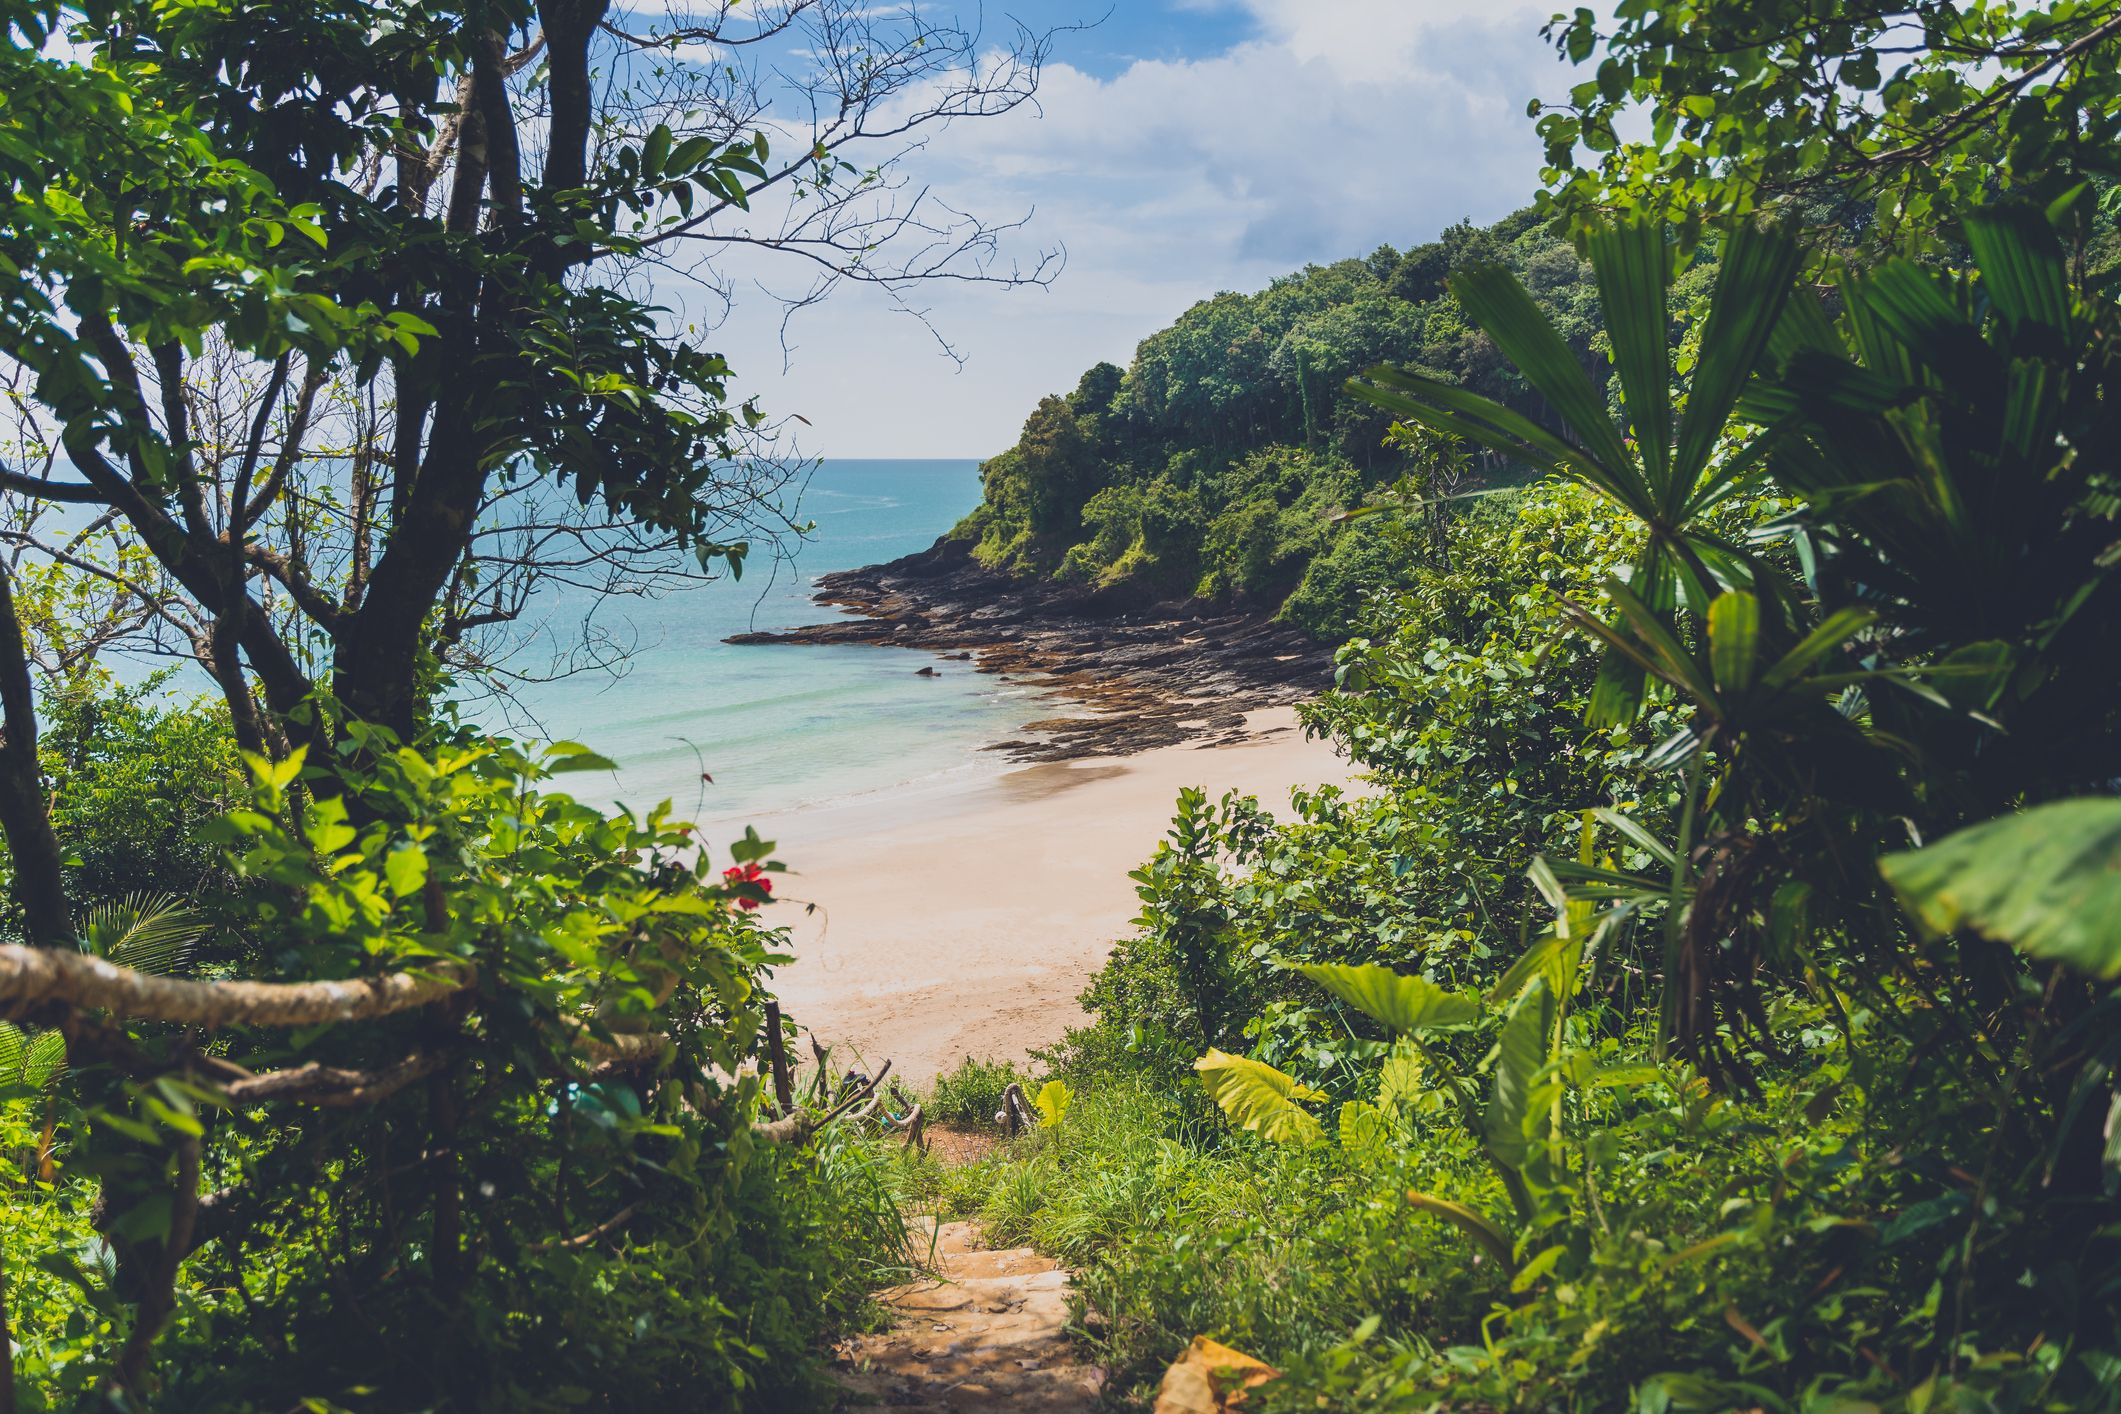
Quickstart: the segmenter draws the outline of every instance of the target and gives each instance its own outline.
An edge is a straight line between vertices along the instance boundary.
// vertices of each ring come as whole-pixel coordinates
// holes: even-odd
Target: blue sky
[[[1252,36],[1257,26],[1240,6],[1203,0],[1185,5],[1163,0],[1008,0],[987,10],[990,16],[1005,14],[1035,27],[1092,26],[1061,41],[1066,61],[1100,79],[1111,79],[1139,60],[1180,61],[1222,51]]]
[[[957,124],[909,159],[908,174],[953,206],[1001,221],[1029,217],[1012,250],[1028,260],[1043,248],[1066,247],[1067,267],[1049,289],[943,286],[920,292],[918,306],[964,358],[962,366],[940,354],[933,334],[871,291],[845,288],[790,323],[784,372],[779,310],[752,287],[785,288],[772,265],[737,270],[737,306],[719,333],[745,392],[808,420],[802,448],[829,456],[986,456],[1008,445],[1039,395],[1071,388],[1082,370],[1102,358],[1125,364],[1138,341],[1221,289],[1254,289],[1294,267],[1423,241],[1460,217],[1491,221],[1531,199],[1541,165],[1525,101],[1562,95],[1574,77],[1538,36],[1552,0],[1106,0],[988,0],[980,9],[992,34],[1011,16],[1037,27],[1106,19],[1091,30],[1059,37],[1035,109]]]

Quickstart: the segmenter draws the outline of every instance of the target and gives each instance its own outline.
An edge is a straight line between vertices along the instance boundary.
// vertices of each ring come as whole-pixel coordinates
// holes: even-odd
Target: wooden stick
[[[588,1231],[572,1237],[531,1244],[526,1250],[534,1253],[552,1250],[571,1250],[586,1247],[621,1228],[636,1215],[641,1205],[638,1201],[626,1206],[611,1218]]]
[[[782,1116],[793,1113],[795,1108],[793,1083],[787,1055],[780,1008],[777,1000],[767,1000],[764,1005],[767,1046],[776,1103]]]
[[[380,1101],[440,1068],[444,1058],[430,1054],[414,1054],[390,1067],[375,1071],[346,1070],[313,1063],[235,1081],[224,1086],[231,1103],[244,1104],[268,1100],[291,1100],[326,1107],[353,1107]]]

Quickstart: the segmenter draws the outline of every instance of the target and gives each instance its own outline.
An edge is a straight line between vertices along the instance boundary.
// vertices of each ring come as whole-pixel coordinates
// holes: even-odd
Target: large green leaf
[[[1320,1121],[1295,1102],[1300,1099],[1317,1100],[1328,1098],[1284,1073],[1261,1062],[1212,1049],[1193,1065],[1210,1097],[1236,1125],[1277,1143],[1311,1144],[1322,1140]]]
[[[2031,956],[2058,961],[2105,980],[2121,977],[2121,799],[2087,798],[2054,802],[1958,831],[1926,848],[1887,856],[1880,867],[1910,912],[1932,933],[1966,930],[2004,942]]]
[[[1343,1103],[1339,1113],[1338,1136],[1342,1150],[1351,1157],[1369,1163],[1377,1163],[1388,1159],[1394,1146],[1395,1129],[1389,1118],[1376,1106],[1357,1101]]]
[[[1378,1105],[1397,1116],[1411,1113],[1428,1092],[1425,1084],[1420,1053],[1408,1042],[1398,1042],[1382,1064],[1379,1079]]]
[[[2025,324],[2045,325],[2059,331],[2067,327],[2072,313],[2066,261],[2054,228],[2042,211],[2016,203],[1997,203],[1965,217],[1963,228],[1991,302],[2015,332]]]
[[[1701,493],[1695,487],[1708,464],[1741,392],[1784,323],[1783,315],[1803,255],[1796,242],[1779,230],[1746,223],[1731,233],[1721,254],[1715,290],[1699,342],[1699,352],[1673,462],[1673,483],[1684,504]],[[1793,341],[1820,337],[1819,326],[1801,314],[1783,336]],[[1735,475],[1732,464],[1726,464],[1722,477]]]
[[[1589,236],[1587,251],[1597,278],[1605,327],[1622,386],[1626,413],[1653,497],[1666,516],[1676,508],[1670,464],[1671,420],[1671,338],[1667,296],[1673,254],[1666,240],[1663,222],[1637,221],[1599,229]]]
[[[1058,1079],[1051,1079],[1046,1082],[1034,1098],[1034,1104],[1040,1115],[1042,1128],[1056,1128],[1062,1124],[1072,1103],[1073,1092],[1066,1083]]]
[[[1721,595],[1711,604],[1707,619],[1712,674],[1717,687],[1723,691],[1741,693],[1751,686],[1757,665],[1760,631],[1760,604],[1755,594],[1732,590]]]
[[[1323,986],[1334,995],[1401,1034],[1464,1028],[1477,1022],[1480,1012],[1478,996],[1469,992],[1451,992],[1424,978],[1400,974],[1380,965],[1298,964],[1292,969]]]
[[[1632,455],[1609,417],[1604,396],[1593,384],[1581,363],[1511,271],[1498,266],[1475,266],[1459,272],[1449,282],[1461,305],[1533,387],[1554,406],[1594,463],[1602,490],[1644,515],[1654,515],[1656,507]]]
[[[1485,1148],[1498,1165],[1514,1171],[1522,1168],[1530,1146],[1526,1121],[1536,1076],[1548,1059],[1548,1034],[1553,1022],[1554,1000],[1543,979],[1535,978],[1528,984],[1503,1029],[1494,1073],[1494,1091],[1483,1120]]]

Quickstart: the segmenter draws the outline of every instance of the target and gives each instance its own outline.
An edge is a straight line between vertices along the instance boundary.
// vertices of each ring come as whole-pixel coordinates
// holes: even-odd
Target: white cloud
[[[985,455],[1007,445],[1038,395],[1070,387],[1081,370],[1102,357],[1124,364],[1136,342],[1218,289],[1253,288],[1305,262],[1365,254],[1381,242],[1412,245],[1462,216],[1492,220],[1531,198],[1540,156],[1524,107],[1531,96],[1556,96],[1570,80],[1536,31],[1551,11],[1510,0],[1222,0],[1248,12],[1258,36],[1208,58],[1141,61],[1108,79],[1060,63],[1048,69],[1037,109],[957,125],[915,158],[917,176],[953,205],[995,220],[1037,209],[1020,245],[1066,244],[1069,266],[1050,291],[955,286],[922,292],[922,304],[969,362],[962,372],[936,354],[932,336],[870,292],[847,289],[796,319],[794,367],[780,376],[779,311],[762,299],[740,300],[721,340],[745,385],[775,410],[800,412],[812,421],[811,449],[842,456]]]

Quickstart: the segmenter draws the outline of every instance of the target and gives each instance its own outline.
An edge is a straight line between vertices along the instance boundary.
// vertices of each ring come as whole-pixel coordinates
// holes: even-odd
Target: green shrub
[[[320,1204],[313,1233],[250,1255],[240,1291],[204,1272],[168,1342],[167,1407],[268,1412],[320,1397],[357,1409],[415,1408],[445,1388],[449,1408],[630,1411],[676,1400],[691,1408],[769,1411],[831,1409],[836,1391],[816,1357],[821,1335],[859,1323],[869,1291],[906,1279],[913,1269],[899,1207],[905,1195],[892,1155],[880,1146],[828,1130],[813,1152],[771,1149],[718,1175],[727,1186],[718,1201],[656,1210],[628,1229],[625,1241],[578,1250],[516,1250],[512,1261],[483,1266],[465,1299],[482,1317],[474,1340],[389,1351],[371,1341],[368,1321],[399,1332],[413,1327],[425,1298],[410,1289],[356,1296],[339,1285],[343,1231],[331,1224],[332,1207]],[[305,1357],[291,1365],[276,1357],[298,1350]]]
[[[907,1270],[897,1169],[870,1147],[827,1134],[811,1151],[760,1143],[753,1133],[761,972],[780,941],[755,912],[732,906],[758,888],[725,878],[666,811],[610,816],[536,784],[586,751],[566,744],[534,758],[507,742],[443,729],[413,747],[352,722],[331,796],[304,789],[303,756],[256,765],[244,806],[198,828],[242,883],[223,911],[241,924],[247,974],[307,980],[398,969],[471,970],[477,982],[422,1009],[292,1030],[230,1021],[213,1032],[214,1071],[199,1068],[196,1032],[134,1019],[121,1031],[67,1035],[71,1071],[49,1110],[0,1083],[0,1149],[24,1178],[4,1182],[6,1270],[38,1304],[16,1329],[33,1398],[64,1408],[106,1375],[154,1281],[170,1282],[157,1377],[163,1407],[274,1411],[316,1402],[365,1409],[631,1409],[667,1397],[699,1407],[776,1409],[828,1404],[813,1358],[822,1334],[857,1314],[868,1290]],[[256,1073],[362,1075],[374,1101],[346,1107],[224,1096],[228,1065]],[[181,1262],[161,1258],[190,1185],[217,1195]],[[53,1120],[51,1172],[20,1158]],[[770,847],[752,835],[729,850],[738,861],[761,861]],[[427,1074],[391,1084],[391,1067],[410,1054]],[[616,1037],[659,1035],[646,1053],[624,1051]],[[429,883],[456,902],[448,913],[428,907]]]
[[[1004,1091],[1011,1082],[1025,1086],[1027,1097],[1034,1088],[1031,1073],[1013,1062],[978,1059],[968,1055],[952,1070],[936,1077],[922,1101],[927,1119],[986,1128],[994,1125],[994,1117],[1002,1108]]]

